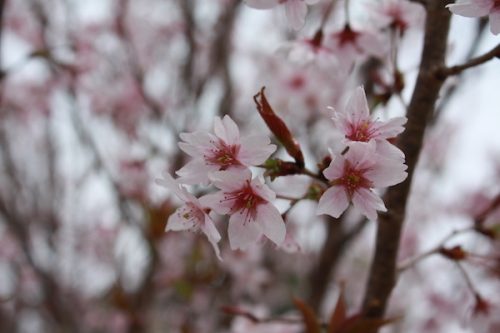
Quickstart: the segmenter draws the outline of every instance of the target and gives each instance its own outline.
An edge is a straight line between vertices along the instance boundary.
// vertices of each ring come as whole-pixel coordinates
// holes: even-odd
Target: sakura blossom
[[[333,115],[332,119],[337,129],[339,129],[345,138],[345,142],[367,142],[371,140],[377,141],[377,152],[388,157],[404,160],[404,154],[395,146],[389,143],[387,139],[395,138],[399,134],[405,130],[403,126],[407,121],[407,117],[396,117],[386,121],[378,120],[370,115],[369,109],[364,89],[363,87],[357,87],[347,103],[345,108],[337,110],[333,109]]]
[[[250,7],[257,9],[270,9],[275,7],[279,5],[284,6],[289,25],[294,29],[297,30],[301,29],[304,25],[307,12],[307,5],[313,5],[319,2],[321,0],[245,0],[245,3]]]
[[[330,182],[331,186],[321,197],[318,204],[317,214],[327,214],[337,218],[346,210],[351,202],[355,208],[369,219],[372,220],[377,220],[377,211],[387,211],[382,199],[372,189],[377,188],[391,186],[400,183],[407,177],[406,166],[400,161],[387,159],[376,152],[376,144],[374,140],[367,143],[359,142],[354,142],[349,145],[349,149],[345,155],[334,156],[330,165],[324,170],[323,174]]]
[[[221,260],[220,251],[217,244],[220,241],[221,237],[212,219],[208,214],[209,210],[204,204],[204,197],[197,198],[186,190],[184,186],[180,185],[170,174],[164,174],[165,178],[156,180],[156,183],[165,187],[171,191],[180,199],[184,202],[184,205],[180,206],[168,219],[165,231],[180,231],[189,230],[195,232],[201,230],[206,236],[213,248],[218,259]]]
[[[375,25],[383,27],[388,27],[396,29],[401,33],[404,33],[407,29],[419,27],[421,24],[425,15],[422,5],[406,0],[384,0],[376,2],[371,2],[367,4],[368,10],[372,10],[377,14],[373,16],[376,18]]]
[[[468,17],[480,17],[488,15],[490,22],[490,29],[492,33],[496,35],[500,33],[500,1],[496,0],[463,0],[453,4],[446,5],[448,9],[453,13],[457,15]]]
[[[353,28],[347,23],[342,30],[330,33],[325,42],[326,46],[333,50],[340,64],[345,67],[351,67],[357,60],[362,59],[368,56],[372,56],[382,58],[387,50],[386,45],[380,36],[368,31]]]
[[[176,172],[181,183],[192,184],[208,183],[210,173],[215,171],[235,169],[244,169],[249,166],[255,166],[262,163],[276,150],[276,146],[271,144],[268,137],[258,134],[251,135],[244,138],[240,138],[239,130],[236,124],[227,114],[223,119],[215,118],[214,129],[215,135],[205,132],[200,131],[192,133],[182,133],[180,136],[183,141],[179,143],[179,147],[185,152],[193,158],[190,162]]]
[[[285,241],[286,231],[285,225],[282,217],[278,210],[271,202],[275,199],[276,195],[273,191],[258,178],[253,179],[250,170],[245,169],[241,170],[231,170],[223,172],[215,172],[211,174],[210,178],[212,182],[220,191],[206,196],[206,204],[216,212],[225,215],[230,214],[228,230],[228,234],[230,245],[232,249],[245,249],[252,244],[258,241],[262,234],[279,246]]]

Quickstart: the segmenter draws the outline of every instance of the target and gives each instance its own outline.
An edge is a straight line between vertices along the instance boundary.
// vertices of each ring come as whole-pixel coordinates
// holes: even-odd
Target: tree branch
[[[437,70],[437,74],[440,78],[444,79],[450,76],[459,74],[463,71],[470,68],[483,64],[488,61],[496,57],[500,57],[500,44],[499,44],[488,52],[480,56],[471,59],[463,64],[450,67],[445,67]]]
[[[408,178],[402,183],[390,188],[384,198],[388,212],[380,215],[377,232],[375,252],[369,275],[362,311],[368,317],[380,317],[384,314],[388,300],[396,282],[397,267],[396,262],[399,246],[400,237],[406,211],[406,206],[412,180],[423,142],[424,133],[429,119],[433,112],[443,80],[435,75],[435,69],[444,65],[450,19],[450,12],[444,6],[452,1],[433,1],[428,3],[424,43],[420,68],[414,92],[408,110],[408,121],[406,130],[399,138],[398,145],[405,154],[408,167]]]

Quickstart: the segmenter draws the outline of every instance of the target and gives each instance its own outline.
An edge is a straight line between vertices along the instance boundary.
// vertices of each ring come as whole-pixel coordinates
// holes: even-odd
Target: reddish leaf
[[[300,167],[304,167],[304,158],[300,146],[291,133],[287,126],[282,119],[278,117],[270,105],[264,93],[265,87],[262,87],[260,92],[255,95],[254,99],[259,113],[271,131],[279,141],[285,148],[289,155],[293,157],[296,163]]]
[[[328,329],[327,333],[336,333],[340,331],[340,329],[345,321],[346,320],[347,312],[344,296],[344,292],[343,289],[341,289],[336,306],[330,318]]]
[[[460,261],[466,259],[467,255],[467,253],[463,250],[461,246],[456,246],[452,248],[441,248],[439,252],[444,256],[451,260],[458,261]]]
[[[335,333],[365,333],[376,332],[380,328],[388,324],[396,322],[400,318],[388,318],[384,319],[380,318],[366,318],[358,314],[347,319],[342,326],[341,330]]]
[[[300,299],[294,298],[293,301],[296,307],[298,308],[302,315],[306,329],[305,333],[319,333],[321,332],[321,328],[313,309],[308,305]]]

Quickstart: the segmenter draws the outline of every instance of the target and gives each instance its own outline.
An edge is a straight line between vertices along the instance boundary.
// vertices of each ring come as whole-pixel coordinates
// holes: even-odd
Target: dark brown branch
[[[377,232],[375,252],[368,279],[362,310],[366,317],[383,317],[388,300],[396,282],[396,262],[399,246],[400,237],[406,211],[406,206],[412,180],[423,142],[424,133],[429,119],[433,112],[443,81],[435,75],[435,69],[444,65],[450,19],[450,12],[444,6],[451,1],[433,1],[428,3],[424,43],[420,68],[414,92],[408,110],[408,121],[406,130],[399,138],[398,144],[405,154],[408,167],[408,177],[404,182],[389,189],[384,197],[388,212],[380,215]]]
[[[309,279],[310,290],[308,302],[315,311],[318,312],[326,295],[330,279],[344,251],[352,240],[363,230],[367,222],[364,218],[350,230],[344,230],[342,222],[332,218],[328,218],[326,222],[328,230],[327,238],[322,248],[318,262],[310,274]]]
[[[449,67],[442,68],[437,71],[437,75],[442,79],[446,78],[450,76],[459,74],[465,70],[474,67],[481,65],[496,57],[500,57],[500,44],[499,44],[488,52],[480,56],[471,59],[465,63],[460,65]]]

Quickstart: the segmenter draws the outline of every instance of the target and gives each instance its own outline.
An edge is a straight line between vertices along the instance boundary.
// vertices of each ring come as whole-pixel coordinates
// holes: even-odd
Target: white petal
[[[376,122],[375,125],[377,129],[378,135],[377,139],[386,139],[395,137],[399,134],[405,130],[403,126],[407,121],[407,117],[397,117],[393,118],[386,122]]]
[[[370,190],[365,189],[361,188],[363,189],[359,189],[354,193],[352,198],[353,206],[357,209],[370,220],[377,220],[377,210],[386,211],[386,208],[381,198]]]
[[[207,237],[209,241],[212,245],[216,254],[217,258],[222,261],[219,248],[217,244],[220,241],[221,237],[213,222],[207,214],[205,214],[205,221],[201,228],[203,232]]]
[[[186,205],[183,205],[176,210],[168,219],[165,231],[179,231],[193,229],[197,229],[201,221],[197,221],[192,215],[191,212],[191,208]],[[187,218],[183,217],[187,214],[189,214]]]
[[[364,176],[368,179],[373,183],[373,187],[385,187],[394,185],[400,183],[406,179],[407,175],[406,171],[407,167],[401,160],[394,160],[388,159],[380,158],[377,162],[373,167],[373,168],[367,171]]]
[[[233,201],[225,200],[225,195],[223,191],[219,191],[217,192],[208,194],[198,199],[202,207],[208,207],[212,209],[217,213],[222,215],[229,214],[233,205]]]
[[[245,0],[245,3],[250,7],[257,9],[269,9],[275,7],[278,3],[280,1],[276,0]]]
[[[447,6],[451,12],[457,15],[468,17],[477,17],[484,16],[488,14],[490,10],[491,9],[486,6],[479,6],[475,4],[465,3],[461,4],[452,4]]]
[[[216,136],[223,140],[225,143],[233,145],[234,144],[239,144],[240,139],[238,126],[236,124],[227,114],[221,121],[218,117],[215,118],[214,127],[214,132]]]
[[[385,140],[377,140],[376,143],[376,153],[386,159],[398,161],[404,163],[405,159],[405,156],[403,152],[396,146],[392,144]]]
[[[362,86],[355,88],[355,91],[349,100],[346,107],[346,112],[351,115],[354,123],[358,123],[367,119],[369,119],[369,109],[364,89]]]
[[[235,250],[240,249],[244,250],[245,249],[256,242],[262,233],[259,227],[255,221],[251,220],[250,221],[246,220],[246,215],[239,211],[232,215],[229,220],[228,232],[228,236],[230,244],[231,249]]]
[[[344,172],[345,161],[345,157],[338,155],[340,156],[334,157],[334,158],[330,164],[323,172],[323,174],[327,179],[332,180],[336,179],[341,178]]]
[[[252,180],[251,185],[254,192],[256,194],[262,198],[268,201],[274,201],[276,197],[276,193],[270,188],[259,178],[256,178]]]
[[[302,28],[305,22],[305,18],[307,14],[307,6],[305,2],[301,0],[289,0],[285,3],[286,9],[286,14],[290,25],[294,30],[298,30]]]
[[[231,192],[239,189],[244,186],[246,182],[251,180],[252,175],[250,170],[246,168],[233,168],[228,170],[222,171],[218,171],[210,173],[209,177],[215,186],[222,190]]]
[[[280,245],[285,241],[286,231],[285,224],[280,213],[279,212],[276,207],[269,203],[259,205],[257,209],[257,214],[256,221],[261,225],[263,234],[276,244]]]
[[[216,139],[213,135],[207,132],[198,131],[191,133],[182,133],[179,135],[181,139],[187,143],[201,152],[212,147],[212,142]],[[185,149],[185,145],[180,145],[180,149]],[[188,152],[193,150],[188,148],[190,150],[185,152],[189,154]]]
[[[269,138],[263,135],[251,135],[241,140],[240,150],[237,157],[239,161],[245,165],[250,166],[255,166],[264,163],[271,154],[276,150],[276,146],[271,144]]]
[[[339,186],[333,186],[326,191],[322,196],[319,201],[316,213],[317,215],[326,214],[331,216],[337,218],[346,210],[349,205],[349,200],[345,191],[343,187]]]
[[[191,197],[188,194],[187,190],[178,183],[176,181],[170,174],[166,173],[163,174],[164,178],[162,179],[156,179],[155,181],[157,184],[165,187],[171,191],[182,200],[186,202],[186,201],[190,201]]]
[[[175,172],[179,176],[178,181],[182,183],[191,185],[200,184],[204,185],[207,184],[209,179],[208,176],[209,171],[214,168],[206,165],[203,159],[195,158],[189,162],[180,169]]]

